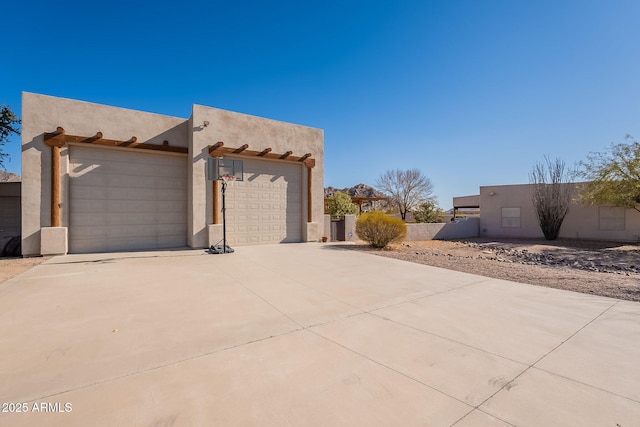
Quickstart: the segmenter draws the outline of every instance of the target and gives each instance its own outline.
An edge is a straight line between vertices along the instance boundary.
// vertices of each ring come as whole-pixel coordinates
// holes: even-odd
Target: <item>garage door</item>
[[[21,231],[21,198],[19,197],[0,196],[0,238],[5,237],[12,237],[20,235]]]
[[[302,242],[302,165],[274,161],[245,159],[244,164],[244,181],[231,184],[228,188],[226,194],[227,206],[227,235],[230,245],[247,245],[292,242]]]
[[[74,146],[70,148],[70,204],[69,251],[76,253],[151,249],[186,246],[187,224],[187,198],[186,157],[166,154],[78,147]]]

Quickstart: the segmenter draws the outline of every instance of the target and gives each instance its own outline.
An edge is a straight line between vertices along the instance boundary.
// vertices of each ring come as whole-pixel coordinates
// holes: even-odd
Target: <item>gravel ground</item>
[[[540,239],[499,239],[474,238],[457,241],[425,241],[407,242],[382,250],[373,249],[362,243],[349,247],[382,256],[501,279],[633,301],[640,301],[640,245],[611,242],[560,240],[551,242]]]
[[[52,257],[31,257],[27,258],[0,258],[0,284],[5,281],[26,271],[34,267],[51,258]]]

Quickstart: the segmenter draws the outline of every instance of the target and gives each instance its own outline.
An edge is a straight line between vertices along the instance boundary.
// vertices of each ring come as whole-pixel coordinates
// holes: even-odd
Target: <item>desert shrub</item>
[[[367,242],[372,246],[376,248],[384,248],[390,243],[402,241],[406,237],[407,231],[407,227],[403,220],[389,216],[380,211],[373,211],[373,212],[361,214],[356,223],[356,232],[359,238]]]

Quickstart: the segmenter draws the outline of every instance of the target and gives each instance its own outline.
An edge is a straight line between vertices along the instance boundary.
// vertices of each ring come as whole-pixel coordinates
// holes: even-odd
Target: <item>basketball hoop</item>
[[[234,175],[223,175],[219,178],[227,184],[231,183],[236,181],[237,177]]]
[[[222,187],[223,193],[225,192],[226,188],[229,184],[233,184],[237,179],[237,176],[233,175],[229,175],[225,174],[220,176],[220,180],[222,181]]]

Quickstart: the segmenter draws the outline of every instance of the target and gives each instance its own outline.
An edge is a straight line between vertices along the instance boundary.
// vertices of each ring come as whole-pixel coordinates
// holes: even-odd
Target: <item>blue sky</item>
[[[42,1],[11,2],[3,7],[2,35],[5,41],[0,69],[0,102],[20,111],[22,90],[187,118],[194,103],[325,129],[325,186],[345,187],[363,183],[373,185],[380,174],[389,169],[418,168],[433,181],[440,206],[450,209],[452,196],[476,194],[480,185],[527,183],[531,166],[545,155],[562,158],[571,165],[585,158],[589,152],[606,150],[611,142],[622,142],[627,133],[640,137],[640,32],[640,3],[636,0],[592,1],[446,0],[434,1],[327,1],[146,2],[117,0],[108,2]],[[13,137],[3,149],[13,158],[5,164],[9,171],[20,173],[19,137]]]

